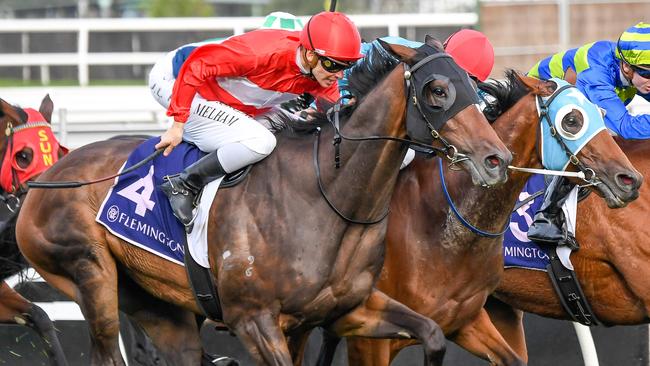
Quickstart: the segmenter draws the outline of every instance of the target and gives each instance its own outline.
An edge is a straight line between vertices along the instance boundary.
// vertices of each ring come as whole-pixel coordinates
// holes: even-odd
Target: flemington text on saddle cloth
[[[212,182],[205,190],[199,210],[199,216],[191,235],[187,235],[182,224],[174,216],[167,198],[156,186],[162,184],[164,176],[177,174],[185,167],[200,159],[206,154],[193,145],[181,142],[167,158],[160,155],[132,172],[118,177],[105,198],[96,217],[96,221],[103,225],[114,235],[140,248],[180,265],[184,265],[184,244],[186,240],[191,245],[198,245],[199,249],[190,247],[195,261],[207,268],[207,217],[210,205],[221,180]],[[160,141],[158,136],[141,144],[129,157],[120,172],[140,162],[155,151],[154,146]]]

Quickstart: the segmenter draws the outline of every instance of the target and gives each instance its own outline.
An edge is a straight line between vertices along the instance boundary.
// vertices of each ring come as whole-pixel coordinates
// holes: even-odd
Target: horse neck
[[[375,218],[383,212],[388,204],[393,191],[400,165],[406,150],[406,146],[398,142],[383,140],[356,142],[343,140],[341,147],[341,155],[342,167],[329,175],[330,181],[327,188],[333,197],[338,197],[343,212],[354,212],[356,218]],[[342,128],[342,134],[355,137],[374,136],[388,136],[404,138],[406,134],[405,125],[405,116],[406,100],[402,66],[398,66],[365,97]]]
[[[508,221],[517,198],[530,174],[512,172],[507,182],[499,187],[485,188],[475,186],[466,172],[453,172],[444,167],[446,184],[453,201],[460,213],[473,225],[485,231],[494,232],[500,231]],[[514,166],[535,167],[540,165],[536,149],[538,117],[533,96],[527,95],[497,119],[493,126],[499,137],[512,152]],[[417,196],[422,198],[418,205],[423,206],[417,214],[430,220],[444,222],[449,214],[449,207],[442,196],[437,162],[433,161],[421,166],[422,171],[417,174],[420,191]],[[457,247],[475,244],[475,240],[486,240],[463,227],[462,229],[446,231],[455,237],[447,241]],[[413,181],[413,177],[407,176],[399,180]],[[402,192],[394,195],[401,196]],[[403,188],[401,183],[398,187]]]

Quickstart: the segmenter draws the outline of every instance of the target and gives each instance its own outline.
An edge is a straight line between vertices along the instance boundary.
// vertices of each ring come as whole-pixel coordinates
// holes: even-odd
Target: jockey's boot
[[[196,198],[203,187],[210,182],[223,176],[226,174],[218,158],[217,151],[210,153],[186,168],[178,175],[166,177],[168,179],[158,187],[163,191],[168,198],[174,214],[180,221],[186,227],[191,225],[194,219],[193,210],[196,206]]]
[[[563,204],[574,185],[565,178],[560,176],[555,176],[546,190],[543,203],[541,207],[536,213],[528,232],[528,238],[534,241],[545,242],[554,244],[567,239],[568,234],[564,226],[564,215],[562,209]]]

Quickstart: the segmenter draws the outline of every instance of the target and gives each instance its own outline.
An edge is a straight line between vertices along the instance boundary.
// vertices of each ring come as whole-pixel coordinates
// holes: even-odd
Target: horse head
[[[564,80],[552,79],[545,81],[512,73],[508,76],[512,83],[518,79],[537,99],[537,111],[539,118],[537,147],[541,164],[548,169],[557,170],[580,171],[585,175],[579,183],[588,186],[605,199],[610,208],[624,207],[639,196],[639,188],[643,180],[642,176],[633,166],[606,128],[600,109],[586,98],[578,89]]]
[[[492,186],[506,181],[507,167],[512,159],[512,155],[498,137],[493,129],[487,127],[487,121],[477,107],[478,101],[475,87],[467,73],[456,64],[451,56],[445,53],[441,43],[428,35],[424,45],[417,49],[381,42],[382,46],[405,64],[404,70],[407,92],[406,132],[411,139],[430,144],[437,140],[442,143],[451,165],[460,164],[471,174],[473,182],[484,186]]]
[[[0,131],[6,132],[0,135],[0,155],[1,159],[0,171],[0,258],[5,259],[0,267],[0,280],[21,271],[27,264],[18,250],[15,239],[15,222],[26,188],[24,184],[29,180],[33,179],[55,162],[65,153],[65,149],[59,146],[50,129],[50,124],[53,107],[53,102],[47,94],[42,101],[38,112],[32,109],[24,109],[10,104],[0,98]]]
[[[25,193],[26,189],[24,185],[28,180],[33,179],[56,162],[61,157],[67,153],[67,149],[61,146],[51,130],[51,119],[53,108],[53,102],[47,94],[43,99],[39,111],[29,108],[21,108],[10,104],[0,98],[0,130],[6,132],[0,136],[0,155],[2,159],[0,167],[0,186],[4,192],[18,196]]]

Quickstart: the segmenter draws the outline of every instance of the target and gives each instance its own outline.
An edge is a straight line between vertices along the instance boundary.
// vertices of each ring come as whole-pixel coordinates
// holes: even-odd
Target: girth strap
[[[561,262],[557,253],[557,248],[555,245],[549,254],[550,262],[547,266],[547,272],[564,310],[570,315],[573,320],[587,326],[596,326],[600,324],[597,318],[593,312],[585,295],[577,279],[575,272],[565,267]]]
[[[220,301],[212,275],[211,270],[198,264],[190,254],[187,240],[184,241],[184,261],[190,284],[196,301],[200,309],[206,317],[216,321],[223,320],[223,313]]]

